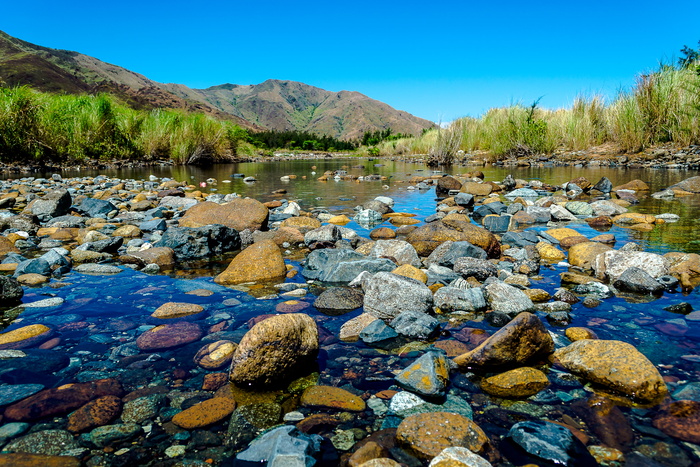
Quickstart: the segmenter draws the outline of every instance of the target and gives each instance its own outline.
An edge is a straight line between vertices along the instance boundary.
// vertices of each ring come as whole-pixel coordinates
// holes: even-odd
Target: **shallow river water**
[[[73,447],[87,465],[118,465],[173,464],[183,459],[216,464],[230,461],[231,451],[226,446],[227,422],[190,432],[175,427],[167,421],[182,408],[212,395],[201,388],[207,371],[193,364],[193,356],[204,343],[222,339],[239,341],[257,315],[289,311],[289,298],[258,298],[270,290],[244,290],[219,286],[212,279],[225,265],[230,255],[206,267],[164,275],[149,275],[126,268],[116,276],[96,276],[71,272],[40,287],[25,288],[24,305],[55,297],[63,299],[60,305],[26,308],[12,321],[5,315],[6,331],[37,323],[51,325],[60,341],[49,351],[37,351],[32,366],[19,366],[12,360],[0,360],[0,392],[4,386],[37,384],[49,388],[68,383],[114,377],[120,380],[128,392],[149,387],[168,396],[157,400],[151,414],[131,417],[144,430],[130,437],[100,446],[83,434]],[[187,167],[165,167],[134,171],[64,172],[64,177],[103,175],[125,179],[147,179],[151,175],[208,184],[201,191],[238,194],[264,201],[279,199],[296,200],[304,210],[322,209],[351,216],[354,207],[380,195],[395,199],[394,211],[414,213],[419,221],[434,213],[437,204],[435,190],[410,190],[408,181],[414,176],[429,176],[433,172],[422,165],[381,160],[327,159],[221,165],[206,169]],[[573,305],[571,326],[587,326],[601,338],[628,341],[653,362],[668,381],[671,395],[700,401],[700,323],[663,309],[683,301],[700,310],[700,295],[696,289],[689,293],[666,293],[658,299],[608,298],[595,308]],[[359,309],[341,316],[326,316],[310,305],[323,288],[312,286],[309,295],[296,299],[295,308],[314,317],[321,331],[320,381],[368,397],[395,387],[393,376],[423,353],[427,345],[383,351],[358,343],[341,342],[337,338],[341,324],[363,312]],[[493,439],[505,434],[514,422],[533,418],[584,424],[578,402],[587,400],[593,394],[588,387],[551,368],[549,388],[530,398],[514,401],[490,397],[478,389],[478,378],[453,377],[451,394],[471,404],[475,420]],[[659,225],[647,233],[614,226],[607,232],[616,235],[618,247],[633,240],[646,251],[664,254],[671,251],[700,252],[700,195],[665,201],[645,196],[629,210],[649,214],[676,213],[681,221]],[[624,419],[585,428],[594,445],[607,435],[631,429],[635,439],[623,447],[627,455],[636,452],[663,465],[689,465],[700,460],[700,447],[665,435],[651,424],[657,408],[620,407]],[[559,167],[525,168],[479,167],[487,180],[501,181],[507,175],[526,180],[538,179],[554,186],[583,175],[594,183],[605,175],[616,185],[638,178],[646,182],[654,193],[697,173],[684,171]],[[133,346],[136,338],[159,321],[149,315],[165,302],[200,303],[206,310],[194,319],[208,335],[201,340],[179,348],[143,355]],[[379,410],[367,410],[361,414],[349,416],[323,434],[329,438],[341,432],[358,429],[366,435],[382,428],[392,428],[397,422]],[[473,321],[444,323],[440,341],[456,340],[472,349],[481,335],[497,330],[477,318]],[[559,274],[567,270],[565,265],[554,265],[532,280],[531,288],[541,288],[552,294],[561,286]],[[325,170],[343,170],[356,175],[380,174],[389,178],[383,181],[316,181]],[[65,415],[31,422],[21,430],[22,435],[48,429],[65,429]],[[601,234],[582,221],[568,225],[589,238]],[[565,344],[564,328],[543,322]],[[352,222],[346,225],[366,238],[370,230]],[[461,175],[477,168],[454,167],[448,172]],[[257,182],[246,183],[234,174],[256,177]],[[299,270],[298,256],[285,260]],[[297,178],[284,183],[279,177],[296,174]],[[15,434],[0,441],[10,443],[20,436]],[[305,282],[301,274],[287,281]],[[406,464],[422,465],[406,457]],[[506,458],[496,463],[510,466]],[[211,295],[191,292],[209,290]],[[272,193],[283,188],[286,194]]]

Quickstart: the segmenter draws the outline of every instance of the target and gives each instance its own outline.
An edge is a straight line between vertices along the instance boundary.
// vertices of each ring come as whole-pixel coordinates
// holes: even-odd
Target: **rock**
[[[424,313],[414,310],[407,310],[402,312],[395,318],[391,322],[391,327],[399,334],[412,339],[426,340],[433,336],[437,333],[439,326],[439,322],[433,317]]]
[[[194,363],[207,370],[217,370],[229,366],[236,348],[237,348],[237,344],[227,340],[220,340],[203,346],[195,355],[194,358]]]
[[[673,437],[687,442],[696,444],[700,443],[700,401],[681,400],[662,405],[660,409],[653,420],[654,426],[666,434]]]
[[[397,332],[380,319],[376,319],[362,329],[359,334],[360,339],[365,343],[377,347],[390,347],[394,340],[399,336]]]
[[[433,303],[432,293],[426,285],[416,280],[385,272],[379,272],[371,278],[365,290],[364,305],[365,311],[381,319],[392,320],[403,311],[410,310],[426,313],[431,310]]]
[[[361,412],[365,410],[366,406],[365,402],[359,397],[341,388],[329,386],[311,386],[304,391],[301,396],[300,403],[302,407],[308,407],[314,409],[328,409],[355,412]]]
[[[481,388],[484,392],[498,397],[507,398],[519,398],[528,397],[538,393],[549,385],[549,381],[546,375],[542,371],[529,367],[522,367],[505,372],[498,375],[483,379],[481,383]]]
[[[657,254],[639,251],[629,251],[612,250],[606,251],[595,259],[593,265],[596,275],[599,279],[607,279],[613,282],[619,278],[624,272],[630,268],[635,268],[640,269],[650,276],[655,279],[670,273],[670,262],[664,257]]]
[[[217,276],[214,280],[217,284],[230,285],[248,282],[270,281],[281,279],[287,272],[282,255],[278,246],[271,240],[264,240],[250,246],[238,254],[229,264],[226,270]]]
[[[365,209],[373,210],[382,214],[392,213],[393,211],[390,206],[382,201],[375,198],[375,199],[366,202],[361,206]]]
[[[404,264],[391,271],[393,274],[402,276],[410,278],[416,280],[425,284],[428,280],[427,274],[415,267],[409,264]]]
[[[129,440],[139,434],[142,430],[141,426],[135,423],[124,423],[122,424],[116,424],[97,427],[90,432],[87,438],[95,445],[100,448],[107,446],[113,443],[125,441]]]
[[[125,401],[121,418],[122,422],[144,424],[144,422],[154,419],[158,413],[166,404],[166,399],[165,394],[155,393]],[[126,400],[132,395],[127,395]]]
[[[35,394],[43,389],[45,385],[39,384],[15,384],[13,385],[8,385],[0,386],[0,406],[8,405]]]
[[[281,426],[264,433],[252,441],[246,449],[236,455],[236,464],[260,465],[265,462],[266,465],[305,466],[315,465],[316,461],[314,457],[320,452],[322,438],[318,435],[306,435],[300,432],[293,426]]]
[[[454,217],[451,213],[440,221],[427,224],[423,226],[419,227],[407,236],[406,240],[414,246],[419,256],[428,256],[442,243],[449,240],[454,241],[466,241],[486,251],[488,257],[496,257],[500,256],[500,245],[494,234],[482,227],[477,226],[473,224],[464,216]]]
[[[74,412],[69,415],[68,420],[67,430],[73,433],[77,433],[108,424],[112,421],[120,414],[122,407],[121,399],[113,395],[107,395],[96,399],[87,403]]]
[[[487,302],[493,311],[510,315],[515,315],[519,313],[529,311],[534,309],[534,305],[531,299],[521,290],[517,288],[500,281],[495,281],[484,286]]]
[[[341,327],[339,334],[340,341],[349,342],[356,342],[360,337],[361,331],[371,323],[379,319],[368,313],[362,313],[362,314],[345,322]]]
[[[446,286],[438,289],[434,296],[434,306],[439,309],[441,313],[449,313],[457,311],[466,311],[471,312],[484,310],[486,307],[486,302],[483,290],[479,288],[462,289],[450,286]]]
[[[347,282],[351,281],[364,271],[375,273],[383,271],[390,272],[396,268],[396,264],[392,261],[386,258],[376,259],[371,259],[361,254],[349,249],[321,249],[312,251],[307,258],[302,274],[307,279],[334,283]]]
[[[631,181],[624,184],[613,187],[611,191],[627,190],[640,191],[648,191],[649,187],[646,183],[638,179],[636,179]]]
[[[321,223],[318,219],[310,217],[291,217],[284,220],[280,223],[280,228],[285,227],[290,227],[295,229],[299,231],[302,235],[308,232],[321,227]]]
[[[150,316],[154,318],[165,319],[179,318],[196,314],[201,312],[205,309],[201,305],[188,303],[176,302],[168,302],[157,308]]]
[[[0,258],[5,256],[10,253],[14,253],[19,254],[20,250],[15,247],[13,242],[4,236],[0,236]]]
[[[160,269],[167,270],[172,269],[175,265],[175,256],[174,252],[171,248],[163,247],[156,247],[132,253],[131,256],[138,258],[147,264],[156,264]]]
[[[47,430],[37,431],[21,437],[8,443],[3,449],[4,452],[19,452],[44,455],[59,455],[66,451],[80,447],[70,432],[63,430],[53,429]]]
[[[182,321],[176,323],[157,326],[143,333],[137,338],[136,343],[139,349],[143,351],[155,351],[169,349],[177,347],[198,341],[202,336],[202,329],[195,323]]]
[[[351,311],[362,306],[364,297],[362,291],[354,288],[338,287],[331,287],[322,292],[314,302],[314,307],[320,310],[325,311],[329,314],[333,315]]]
[[[239,386],[255,388],[281,384],[297,375],[315,361],[318,351],[318,330],[315,322],[306,314],[287,314],[274,316],[259,322],[244,335],[233,355],[230,373],[230,380]]]
[[[428,265],[435,264],[453,269],[455,263],[459,258],[466,257],[481,259],[486,259],[488,254],[481,248],[477,247],[466,241],[446,241],[437,247],[424,262]]]
[[[593,242],[581,242],[570,247],[568,253],[568,261],[571,265],[583,268],[584,269],[592,269],[596,263],[596,259],[599,255],[612,250],[611,247],[601,243]]]
[[[221,421],[230,416],[236,408],[236,403],[233,399],[221,397],[216,397],[196,404],[180,412],[173,417],[172,422],[176,425],[187,430],[191,430],[205,427]]]
[[[488,196],[493,190],[493,186],[489,183],[482,183],[471,181],[466,181],[462,186],[459,192],[470,194],[476,196]]]
[[[396,231],[388,227],[377,227],[369,233],[369,237],[374,240],[393,239],[397,236]]]
[[[579,340],[588,339],[598,339],[597,335],[591,330],[587,328],[581,327],[570,327],[565,330],[565,335],[570,341],[574,342]]]
[[[117,207],[108,201],[95,198],[85,198],[77,208],[79,212],[90,218],[101,218],[106,219],[109,213],[114,211],[118,211]]]
[[[185,214],[179,221],[180,227],[200,227],[213,224],[220,224],[233,229],[239,232],[248,229],[252,231],[259,230],[266,230],[269,216],[269,211],[263,204],[256,200],[248,198],[234,198],[229,202],[221,205],[216,203],[207,201],[196,204],[187,210]]]
[[[401,371],[395,378],[398,384],[410,391],[425,397],[437,397],[444,396],[449,382],[449,369],[450,365],[445,355],[438,352],[427,352]]]
[[[627,452],[634,443],[635,437],[632,427],[622,410],[612,401],[603,397],[597,396],[592,396],[587,400],[581,399],[571,404],[574,412],[586,425],[591,432],[605,445],[611,447]]]
[[[56,217],[64,215],[68,213],[72,203],[72,199],[70,193],[64,189],[61,189],[50,191],[44,196],[31,202],[27,207],[31,214],[41,217],[45,216],[50,217]]]
[[[494,264],[487,260],[470,257],[462,257],[456,259],[453,268],[454,272],[459,274],[464,278],[474,277],[478,281],[483,282],[489,277],[498,276],[498,270]]]
[[[565,208],[572,213],[577,216],[585,216],[587,217],[593,215],[593,209],[588,203],[580,201],[570,201],[565,204]]]
[[[4,416],[8,421],[31,421],[65,414],[82,406],[88,402],[99,397],[111,395],[119,397],[124,393],[121,385],[116,379],[103,379],[84,383],[67,384],[56,388],[45,390],[12,405],[5,409]]]
[[[398,265],[409,264],[415,267],[421,267],[421,262],[413,246],[411,246],[408,242],[401,240],[377,240],[371,250],[368,256],[379,257],[385,257],[394,258]]]
[[[662,294],[665,288],[662,284],[657,281],[644,270],[636,267],[630,267],[623,272],[613,283],[614,287],[624,292],[629,292],[641,294],[645,294],[658,295]]]
[[[543,421],[527,421],[517,423],[510,428],[507,438],[512,447],[506,454],[509,460],[519,466],[536,462],[540,465],[550,465],[584,466],[597,465],[585,447],[573,434],[569,429],[555,423]]]
[[[489,445],[489,441],[483,430],[471,420],[461,415],[445,412],[433,412],[409,416],[404,419],[397,428],[396,438],[399,445],[420,459],[430,460],[441,453],[445,449],[451,447],[464,447],[475,453],[484,453]]]
[[[51,455],[23,453],[2,453],[0,456],[0,466],[17,467],[78,467],[82,464],[79,459],[71,456]]]
[[[491,463],[482,457],[463,447],[450,447],[445,449],[430,462],[429,467],[492,467]]]
[[[522,365],[552,353],[554,349],[554,342],[541,321],[532,313],[522,312],[507,324],[471,351],[455,358],[454,362],[462,369],[474,368],[481,369]]]
[[[17,280],[11,277],[0,275],[0,302],[5,306],[9,306],[20,303],[24,293],[22,286]],[[0,343],[2,343],[4,334],[0,334]]]
[[[79,272],[85,274],[105,275],[112,274],[117,274],[122,272],[122,269],[116,266],[109,265],[105,264],[99,264],[88,263],[77,265],[74,269],[75,272]]]
[[[159,241],[155,243],[153,247],[164,247],[172,249],[177,259],[182,261],[186,260],[201,259],[231,251],[241,249],[241,241],[239,233],[234,229],[218,224],[213,224],[195,228],[184,227],[167,229]]]
[[[334,243],[342,239],[342,233],[339,227],[335,225],[326,225],[307,232],[304,236],[304,240],[307,246],[315,242],[327,242]]]
[[[33,324],[0,334],[0,350],[5,349],[22,349],[28,347],[34,346],[49,339],[53,335],[54,330],[42,324]]]
[[[436,192],[438,196],[441,194],[445,194],[453,190],[460,190],[462,187],[462,183],[454,177],[446,175],[437,180],[436,188]]]
[[[647,358],[631,345],[624,342],[612,340],[587,340],[578,340],[566,347],[557,350],[554,354],[554,358],[560,362],[567,370],[584,379],[603,386],[615,392],[643,402],[653,402],[662,399],[667,393],[667,387],[657,369]]]

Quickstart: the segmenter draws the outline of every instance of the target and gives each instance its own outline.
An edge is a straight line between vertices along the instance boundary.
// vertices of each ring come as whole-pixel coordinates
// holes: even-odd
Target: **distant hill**
[[[257,85],[225,84],[204,89],[193,89],[180,84],[164,84],[153,81],[144,76],[126,69],[77,52],[54,49],[31,44],[0,31],[0,81],[8,85],[27,85],[42,91],[64,93],[109,92],[134,108],[176,108],[207,113],[218,118],[231,120],[246,128],[307,131],[345,139],[360,138],[365,131],[372,132],[389,128],[398,133],[419,134],[423,129],[435,126],[432,122],[422,119],[356,92],[344,91],[332,92],[294,81],[269,80]]]

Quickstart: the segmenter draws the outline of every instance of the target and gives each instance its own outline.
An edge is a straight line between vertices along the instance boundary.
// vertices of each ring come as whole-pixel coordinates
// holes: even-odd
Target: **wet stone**
[[[125,423],[121,424],[108,425],[95,428],[89,433],[83,436],[84,438],[96,446],[101,448],[116,442],[129,440],[139,434],[142,430],[141,425],[134,423]]]
[[[439,322],[433,317],[427,314],[412,310],[402,311],[396,318],[391,321],[390,326],[399,334],[406,337],[414,339],[426,340],[437,333],[439,326]]]
[[[121,399],[115,396],[108,395],[89,402],[68,416],[68,423],[67,427],[68,431],[75,433],[92,429],[96,427],[106,425],[115,419],[121,411],[122,406]]]
[[[546,375],[542,372],[534,368],[528,367],[524,367],[505,372],[498,375],[486,378],[481,383],[481,388],[484,392],[498,397],[509,398],[517,398],[528,397],[537,393],[544,389],[549,385],[549,381]]]
[[[547,462],[560,465],[576,466],[595,465],[594,461],[582,443],[566,428],[560,425],[543,421],[527,421],[514,424],[508,433],[507,438],[514,447],[505,454],[508,458],[517,465],[523,465],[529,463],[538,463]]]
[[[312,386],[304,391],[301,397],[301,405],[305,407],[318,408],[323,408],[356,412],[360,412],[366,409],[365,402],[357,396],[343,389],[330,386]]]
[[[403,387],[410,391],[426,397],[438,397],[444,395],[449,381],[449,362],[444,354],[437,352],[428,352],[409,365],[396,376],[396,381]]]
[[[18,384],[16,385],[10,385],[0,386],[0,406],[8,405],[12,403],[30,396],[40,391],[45,387],[41,384]]]
[[[485,452],[489,443],[488,438],[481,428],[471,420],[461,415],[445,412],[434,412],[409,416],[403,420],[397,429],[396,439],[400,445],[421,459],[429,460],[440,454],[446,447],[464,447],[475,453]]]
[[[653,422],[654,426],[670,436],[695,444],[700,444],[700,402],[684,400],[679,400],[666,405],[662,406],[658,413],[654,418]]]
[[[177,302],[168,302],[157,308],[151,315],[153,318],[167,319],[178,318],[198,314],[204,310],[203,306],[196,304]]]
[[[78,448],[80,446],[69,431],[57,430],[45,430],[36,432],[20,437],[6,445],[2,450],[8,452],[21,452],[34,454],[53,455],[58,455],[72,449]]]
[[[314,302],[313,306],[321,310],[342,311],[351,311],[362,306],[364,296],[361,290],[352,288],[332,287],[322,292]]]
[[[266,432],[257,438],[242,452],[236,455],[236,460],[241,463],[245,462],[256,465],[266,461],[270,465],[296,465],[303,466],[315,464],[314,455],[320,451],[322,438],[317,435],[305,435],[292,426],[283,426]]]
[[[137,398],[133,400],[129,401],[124,404],[121,419],[123,422],[130,423],[142,423],[149,419],[153,419],[157,416],[158,412],[166,403],[166,397],[162,394],[153,394],[151,395]]]
[[[136,342],[140,350],[147,351],[151,351],[164,350],[177,347],[197,341],[202,337],[202,331],[198,324],[186,322],[177,322],[177,323],[161,325],[151,329],[145,332],[139,336]]]
[[[191,430],[204,427],[218,422],[231,415],[236,407],[236,402],[231,399],[221,397],[217,397],[199,403],[175,415],[172,420],[173,423],[185,429]]]
[[[210,370],[214,370],[223,368],[230,364],[234,352],[237,346],[235,343],[227,340],[220,340],[202,347],[197,353],[194,358],[194,362],[203,368]]]

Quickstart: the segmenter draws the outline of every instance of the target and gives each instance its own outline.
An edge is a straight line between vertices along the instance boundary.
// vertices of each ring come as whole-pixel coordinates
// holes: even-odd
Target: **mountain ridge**
[[[280,131],[293,130],[322,134],[348,140],[361,138],[364,132],[391,129],[396,133],[418,134],[426,128],[434,127],[434,123],[393,108],[387,104],[355,91],[334,92],[296,81],[269,79],[257,84],[243,85],[227,83],[203,89],[194,89],[178,83],[160,83],[127,69],[78,52],[45,47],[29,43],[0,31],[0,82],[4,81],[7,85],[27,85],[42,91],[71,93],[110,92],[134,108],[176,108],[206,113],[221,119],[231,120],[245,128],[254,130],[271,129]]]

